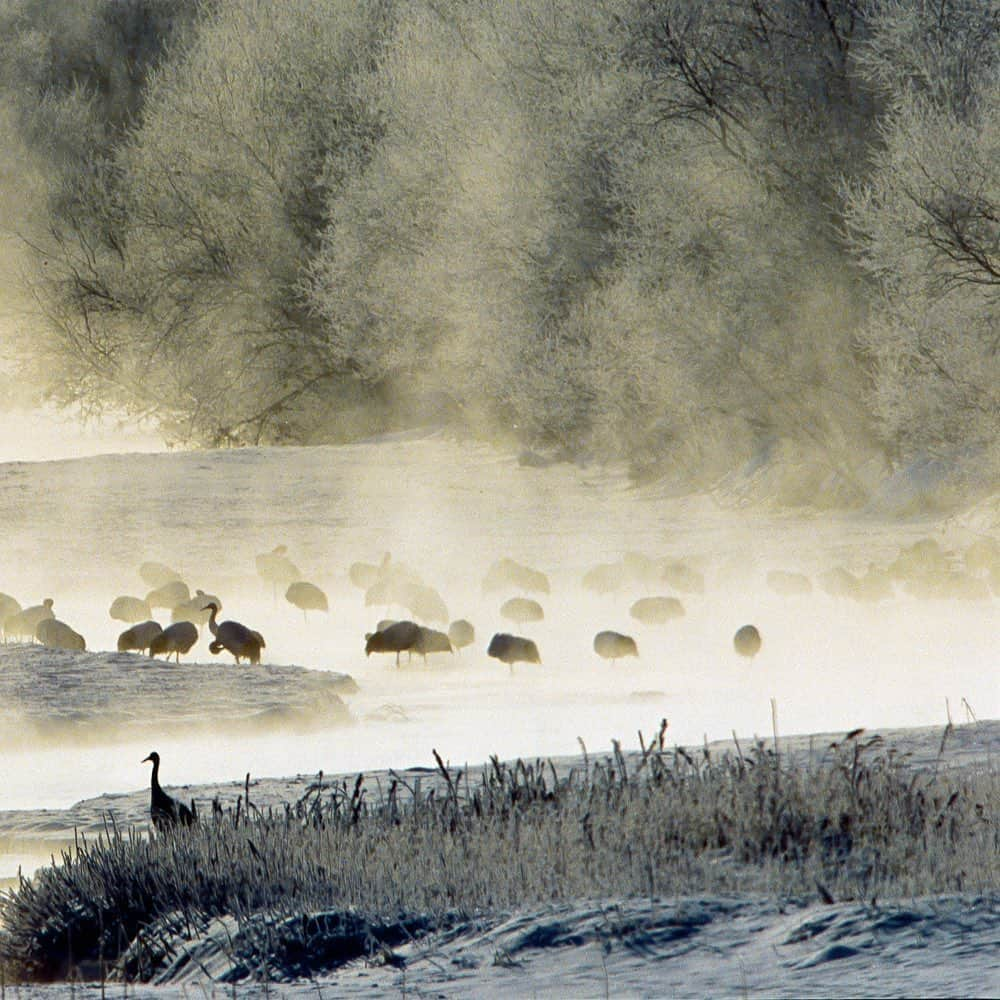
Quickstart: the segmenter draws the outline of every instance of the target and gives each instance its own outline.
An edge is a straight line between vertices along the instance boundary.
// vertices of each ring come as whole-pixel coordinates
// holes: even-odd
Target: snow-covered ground
[[[115,744],[141,737],[152,726],[192,736],[209,732],[239,734],[267,729],[328,728],[353,722],[340,696],[355,693],[358,685],[349,677],[334,672],[309,670],[295,666],[172,662],[133,653],[64,651],[26,644],[0,647],[0,745],[30,750],[40,745],[67,749],[79,743]]]
[[[717,898],[590,900],[464,923],[446,933],[418,938],[393,950],[393,964],[357,959],[306,984],[239,987],[240,995],[335,996],[409,995],[421,997],[724,997],[995,996],[1000,985],[1000,957],[997,953],[1000,912],[995,899],[948,896],[884,904],[799,905],[754,898]],[[212,987],[196,963],[189,963],[172,985],[138,990],[131,996],[163,999],[203,989],[210,995],[225,996],[225,980]],[[216,963],[232,940],[233,927],[220,927],[197,958],[214,973],[225,975],[223,962]]]
[[[128,986],[128,996],[165,1000],[193,995],[228,997],[237,981],[240,996],[337,996],[374,995],[543,997],[862,996],[996,996],[1000,985],[1000,895],[980,896],[965,894],[892,901],[842,902],[830,905],[753,896],[589,899],[462,920],[445,931],[405,938],[391,948],[390,959],[351,956],[350,915],[330,913],[334,926],[345,925],[344,958],[305,981],[250,985],[237,959],[243,930],[232,920],[214,921],[199,940],[178,943],[178,956],[153,986]],[[882,731],[883,744],[914,770],[979,771],[994,769],[1000,742],[1000,721],[954,726]],[[120,826],[149,824],[147,790],[84,801],[67,810],[0,813],[0,838],[34,837],[40,854],[79,835],[96,836],[111,818]],[[813,767],[843,733],[779,738],[778,749],[787,763]],[[259,807],[297,800],[317,776],[251,780],[250,798]],[[216,797],[229,806],[246,791],[243,781],[183,789],[183,796],[204,804]],[[407,782],[422,781],[424,793],[444,786],[435,770],[420,768],[401,775]],[[88,987],[31,987],[31,995],[65,998]],[[578,756],[554,761],[560,777],[583,762]],[[375,772],[366,776],[371,789],[388,787],[388,774]],[[733,750],[725,741],[708,746],[713,756]]]
[[[858,903],[799,905],[752,898],[702,898],[655,900],[600,900],[540,909],[463,925],[444,935],[417,939],[393,950],[395,965],[354,959],[333,974],[294,984],[212,983],[194,967],[174,985],[128,986],[126,995],[133,1000],[178,1000],[182,998],[343,997],[366,996],[550,998],[626,997],[995,997],[1000,991],[1000,960],[997,953],[1000,913],[996,898],[943,896],[874,906]],[[117,995],[122,984],[20,987],[17,995],[65,1000],[71,997]],[[221,928],[198,957],[211,971],[223,950],[216,941],[233,929]]]

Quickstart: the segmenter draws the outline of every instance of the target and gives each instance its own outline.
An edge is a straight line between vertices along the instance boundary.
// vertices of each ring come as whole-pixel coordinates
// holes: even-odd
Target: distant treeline
[[[25,323],[30,373],[60,402],[121,407],[156,417],[173,440],[206,444],[327,441],[434,418],[570,456],[626,457],[639,468],[677,466],[695,481],[711,478],[770,443],[820,460],[863,494],[865,462],[959,453],[1000,463],[1000,4],[994,0],[217,0],[13,0],[0,4],[0,117],[8,135],[1,175],[20,200],[19,235],[30,249],[29,281],[44,322]]]

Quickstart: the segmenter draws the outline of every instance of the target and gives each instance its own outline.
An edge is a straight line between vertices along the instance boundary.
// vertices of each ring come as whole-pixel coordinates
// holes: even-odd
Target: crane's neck
[[[158,791],[160,787],[158,777],[160,762],[158,758],[154,758],[152,762],[153,764],[151,779],[151,788]]]
[[[210,631],[214,635],[218,635],[217,612],[217,607],[212,603],[211,608],[209,622],[208,622]]]

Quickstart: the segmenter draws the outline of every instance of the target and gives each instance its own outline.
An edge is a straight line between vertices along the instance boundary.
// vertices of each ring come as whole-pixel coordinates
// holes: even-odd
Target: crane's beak
[[[148,756],[141,761],[142,762],[148,762],[152,761],[152,756]]]

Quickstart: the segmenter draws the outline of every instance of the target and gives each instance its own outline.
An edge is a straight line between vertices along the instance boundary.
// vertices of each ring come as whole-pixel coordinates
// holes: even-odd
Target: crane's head
[[[152,762],[154,766],[158,764],[160,759],[159,755],[156,751],[152,751],[146,758],[144,758],[142,762]]]

